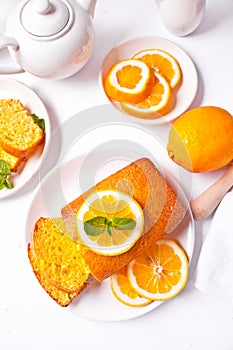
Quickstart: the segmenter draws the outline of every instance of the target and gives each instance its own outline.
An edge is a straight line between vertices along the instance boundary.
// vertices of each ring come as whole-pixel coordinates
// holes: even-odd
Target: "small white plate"
[[[186,176],[173,161],[169,158],[160,133],[155,135],[146,129],[133,123],[115,122],[120,119],[119,112],[110,105],[96,107],[90,110],[81,112],[69,120],[62,130],[65,149],[62,150],[63,156],[56,167],[46,175],[36,190],[27,216],[25,237],[26,243],[30,242],[35,222],[40,217],[54,217],[61,216],[61,208],[99,181],[127,165],[132,161],[142,157],[148,157],[172,185],[187,209],[186,216],[182,223],[170,236],[178,241],[185,250],[191,265],[195,238],[194,223],[189,206],[188,194],[184,194],[183,188],[178,183],[188,182],[189,189],[191,184],[191,178]],[[126,306],[115,299],[111,292],[108,279],[101,283],[95,283],[87,287],[66,309],[77,316],[92,320],[107,321],[116,321],[134,318],[144,314],[158,307],[162,302],[154,302],[144,307],[136,308]],[[80,150],[83,150],[85,145],[89,147],[88,153],[80,154]],[[77,131],[73,140],[71,133],[72,129]],[[88,115],[95,119],[91,125]]]
[[[25,186],[32,178],[38,171],[41,164],[42,160],[48,149],[50,137],[51,132],[50,121],[45,105],[36,93],[32,89],[20,82],[16,81],[12,79],[4,78],[0,78],[0,99],[18,99],[31,113],[35,113],[39,117],[45,119],[45,125],[46,139],[44,144],[38,147],[38,148],[29,158],[23,165],[23,167],[19,166],[19,171],[12,173],[11,177],[14,187],[11,189],[2,189],[0,192],[0,199],[8,197],[13,195]]]
[[[162,117],[154,119],[145,119],[131,116],[121,109],[120,103],[110,101],[114,106],[120,110],[126,118],[132,119],[136,122],[151,125],[160,124],[172,121],[187,110],[193,102],[197,92],[198,84],[198,75],[193,61],[185,51],[174,43],[161,37],[151,36],[141,37],[127,40],[119,44],[110,51],[106,56],[102,64],[99,79],[103,88],[103,82],[109,69],[116,63],[121,60],[130,58],[138,52],[144,50],[154,48],[161,49],[169,53],[177,59],[182,71],[182,82],[175,93],[176,101],[175,105],[171,111]]]

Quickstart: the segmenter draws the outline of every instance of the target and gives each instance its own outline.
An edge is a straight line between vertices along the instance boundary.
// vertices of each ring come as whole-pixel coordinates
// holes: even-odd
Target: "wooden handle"
[[[222,177],[215,183],[195,199],[191,203],[191,208],[193,215],[196,220],[202,220],[206,218],[213,212],[220,202],[224,196],[229,190],[233,185],[233,165],[231,162],[226,171]]]

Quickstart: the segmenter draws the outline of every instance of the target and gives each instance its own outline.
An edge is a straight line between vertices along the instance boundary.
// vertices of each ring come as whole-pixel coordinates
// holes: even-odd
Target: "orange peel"
[[[154,84],[154,75],[152,70],[147,64],[142,61],[133,59],[127,59],[118,62],[112,66],[112,67],[108,72],[105,78],[103,83],[105,92],[109,98],[119,102],[137,103],[145,100],[150,93],[152,88]]]

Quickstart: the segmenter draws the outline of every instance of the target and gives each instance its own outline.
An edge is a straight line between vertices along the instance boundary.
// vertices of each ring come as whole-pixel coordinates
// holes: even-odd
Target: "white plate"
[[[169,53],[176,58],[181,68],[183,77],[181,85],[178,88],[175,94],[176,98],[176,103],[173,109],[163,117],[155,119],[148,120],[131,116],[122,110],[119,103],[113,103],[114,106],[120,110],[124,116],[133,119],[137,122],[151,125],[155,124],[159,124],[173,120],[186,111],[195,99],[198,86],[198,75],[193,61],[185,51],[174,43],[161,37],[151,36],[141,37],[127,40],[119,44],[110,51],[106,56],[102,64],[102,67],[100,73],[100,82],[103,88],[103,82],[107,73],[113,64],[123,59],[128,59],[140,51],[153,48],[159,48]]]
[[[32,178],[37,172],[41,164],[42,160],[48,149],[50,137],[51,130],[50,129],[50,122],[48,114],[46,108],[44,104],[36,93],[32,89],[25,85],[20,82],[11,79],[5,78],[0,78],[0,99],[16,99],[20,100],[25,107],[32,113],[34,113],[39,117],[45,119],[45,124],[46,138],[45,142],[43,146],[39,146],[35,153],[33,153],[25,163],[21,170],[21,166],[18,172],[12,174],[11,178],[14,185],[13,189],[2,189],[0,192],[0,199],[8,197],[13,195],[25,186]]]
[[[92,110],[93,119],[91,124],[88,116],[91,111],[82,112],[67,122],[62,131],[65,145],[69,135],[69,142],[63,150],[63,158],[58,162],[58,166],[48,173],[36,190],[28,214],[26,228],[26,243],[30,242],[31,236],[35,222],[40,217],[56,217],[61,215],[60,209],[77,196],[97,182],[123,167],[132,161],[145,156],[151,159],[167,179],[177,189],[177,193],[188,210],[184,221],[170,237],[177,239],[185,250],[191,263],[195,239],[194,224],[187,197],[181,187],[177,185],[177,180],[181,183],[187,182],[191,188],[191,178],[186,176],[169,158],[160,135],[151,132],[146,129],[130,123],[117,123],[115,117],[121,118],[118,112],[109,106],[99,106]],[[97,283],[89,287],[65,309],[80,317],[94,320],[109,321],[124,320],[140,316],[158,307],[162,303],[156,302],[141,308],[135,308],[126,306],[117,301],[112,295],[109,284],[109,278],[101,284]],[[84,149],[84,145],[88,146],[88,152],[84,155],[78,155]],[[72,140],[71,130],[80,130]],[[95,120],[99,121],[94,128]],[[108,122],[101,123],[108,118]]]

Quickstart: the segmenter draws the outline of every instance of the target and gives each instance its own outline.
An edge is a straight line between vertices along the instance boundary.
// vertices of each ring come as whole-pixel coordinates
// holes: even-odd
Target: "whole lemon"
[[[174,123],[170,130],[167,148],[169,156],[175,163],[192,172],[202,172],[211,171],[222,167],[228,164],[233,158],[233,119],[232,115],[222,108],[211,106],[205,106],[201,107],[195,108],[182,114]]]

